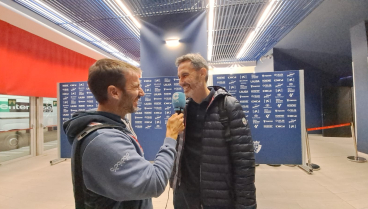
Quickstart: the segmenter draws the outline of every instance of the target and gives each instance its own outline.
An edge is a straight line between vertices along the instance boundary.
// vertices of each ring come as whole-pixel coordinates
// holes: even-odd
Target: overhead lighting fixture
[[[103,0],[106,5],[119,17],[126,17],[124,18],[118,18],[137,36],[138,40],[140,35],[139,29],[141,26],[141,25],[131,14],[131,13],[127,7],[119,0]]]
[[[126,15],[127,16],[129,17],[138,28],[141,28],[141,24],[135,19],[128,8],[123,4],[121,0],[115,0],[115,1],[124,12]]]
[[[165,40],[165,41],[168,46],[176,46],[180,44],[179,41],[179,39],[169,39]]]
[[[207,60],[210,61],[211,61],[212,56],[213,40],[212,32],[213,28],[214,20],[214,0],[210,0],[209,3],[209,13],[208,20],[209,18],[208,25],[208,43]]]
[[[249,49],[249,46],[252,42],[257,34],[260,30],[264,23],[275,8],[274,4],[276,0],[271,0],[269,4],[263,13],[256,26],[255,30],[254,30],[251,32],[243,46],[239,52],[236,57],[238,59],[242,57]]]
[[[53,20],[59,23],[72,22],[71,20],[53,9],[41,1],[40,0],[36,0],[34,1],[38,4],[35,4],[31,2],[28,3],[32,4],[32,6],[40,12],[41,12],[46,15]],[[46,8],[47,10],[43,9]],[[56,16],[57,14],[59,16]],[[56,15],[54,15],[55,13]],[[42,8],[43,7],[45,8]]]
[[[95,35],[84,28],[77,25],[73,23],[74,22],[59,12],[50,7],[50,6],[39,0],[34,0],[34,2],[30,1],[16,1],[21,4],[26,5],[34,11],[36,11],[43,16],[47,18],[53,22],[58,24],[62,27],[93,44],[99,47],[103,50],[118,58],[131,64],[135,66],[139,66],[139,63],[133,60],[122,53],[114,47],[107,43],[103,41]]]

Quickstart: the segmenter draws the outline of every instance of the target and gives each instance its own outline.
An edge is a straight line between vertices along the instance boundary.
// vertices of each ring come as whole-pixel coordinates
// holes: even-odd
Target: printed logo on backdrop
[[[254,151],[255,153],[259,153],[262,147],[262,144],[261,146],[260,141],[253,141]]]

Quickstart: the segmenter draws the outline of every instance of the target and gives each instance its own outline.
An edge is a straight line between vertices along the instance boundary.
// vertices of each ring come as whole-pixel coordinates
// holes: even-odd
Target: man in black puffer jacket
[[[188,101],[184,112],[186,128],[182,138],[178,139],[177,148],[177,155],[170,180],[170,184],[174,191],[174,209],[233,209],[256,209],[255,168],[253,144],[249,127],[241,106],[237,100],[233,97],[222,87],[207,87],[206,83],[208,79],[208,66],[204,58],[197,54],[188,54],[177,58],[176,63],[178,70],[179,83],[183,88]],[[226,109],[227,119],[227,125],[220,121],[223,117],[222,109]]]

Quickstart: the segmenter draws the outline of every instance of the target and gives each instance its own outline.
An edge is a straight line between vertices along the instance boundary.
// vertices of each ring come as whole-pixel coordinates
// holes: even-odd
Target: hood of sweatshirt
[[[76,112],[73,114],[71,119],[63,123],[63,128],[68,138],[69,143],[72,144],[76,136],[84,130],[90,123],[94,122],[115,125],[122,126],[122,128],[126,128],[126,124],[122,121],[123,119],[119,116],[111,113],[92,110],[89,111],[84,111]]]

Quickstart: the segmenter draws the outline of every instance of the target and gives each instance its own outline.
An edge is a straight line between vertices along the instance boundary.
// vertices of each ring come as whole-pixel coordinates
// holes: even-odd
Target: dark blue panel
[[[239,100],[250,126],[255,147],[256,159],[256,163],[265,164],[302,164],[302,137],[301,116],[299,78],[299,71],[285,71],[283,72],[275,72],[248,74],[218,75],[214,75],[213,84],[224,87],[234,96]]]
[[[182,89],[179,85],[177,76],[165,77],[143,78],[141,80],[141,85],[145,93],[138,105],[139,109],[136,113],[132,114],[132,125],[140,143],[144,151],[145,159],[152,161],[154,160],[156,155],[163,143],[166,133],[166,124],[167,120],[174,112],[172,105],[172,94],[176,92],[182,92]]]
[[[85,111],[89,109],[97,108],[98,104],[88,87],[87,82],[74,82],[70,83],[59,83],[59,93],[58,97],[60,102],[59,112],[60,118],[60,122],[61,126],[64,122],[70,119],[72,114],[77,111]],[[71,145],[70,145],[62,127],[61,127],[60,134],[60,148],[61,158],[71,158]]]
[[[141,68],[143,72],[143,77],[170,76],[177,76],[177,70],[175,63],[176,58],[187,53],[199,53],[206,58],[207,54],[207,30],[206,15],[205,11],[200,13],[186,13],[170,15],[164,15],[146,18],[143,18],[141,33],[141,45],[140,49],[141,53]],[[165,42],[166,39],[175,38],[179,38],[180,45],[175,47],[168,47]]]
[[[368,121],[368,109],[367,111],[368,103],[368,65],[367,61],[368,53],[367,41],[368,37],[368,22],[362,22],[355,26],[350,29],[352,49],[353,61],[354,68],[353,69],[354,84],[355,102],[355,108],[356,116],[355,114],[357,145],[358,151],[368,154],[368,131],[367,127]]]

